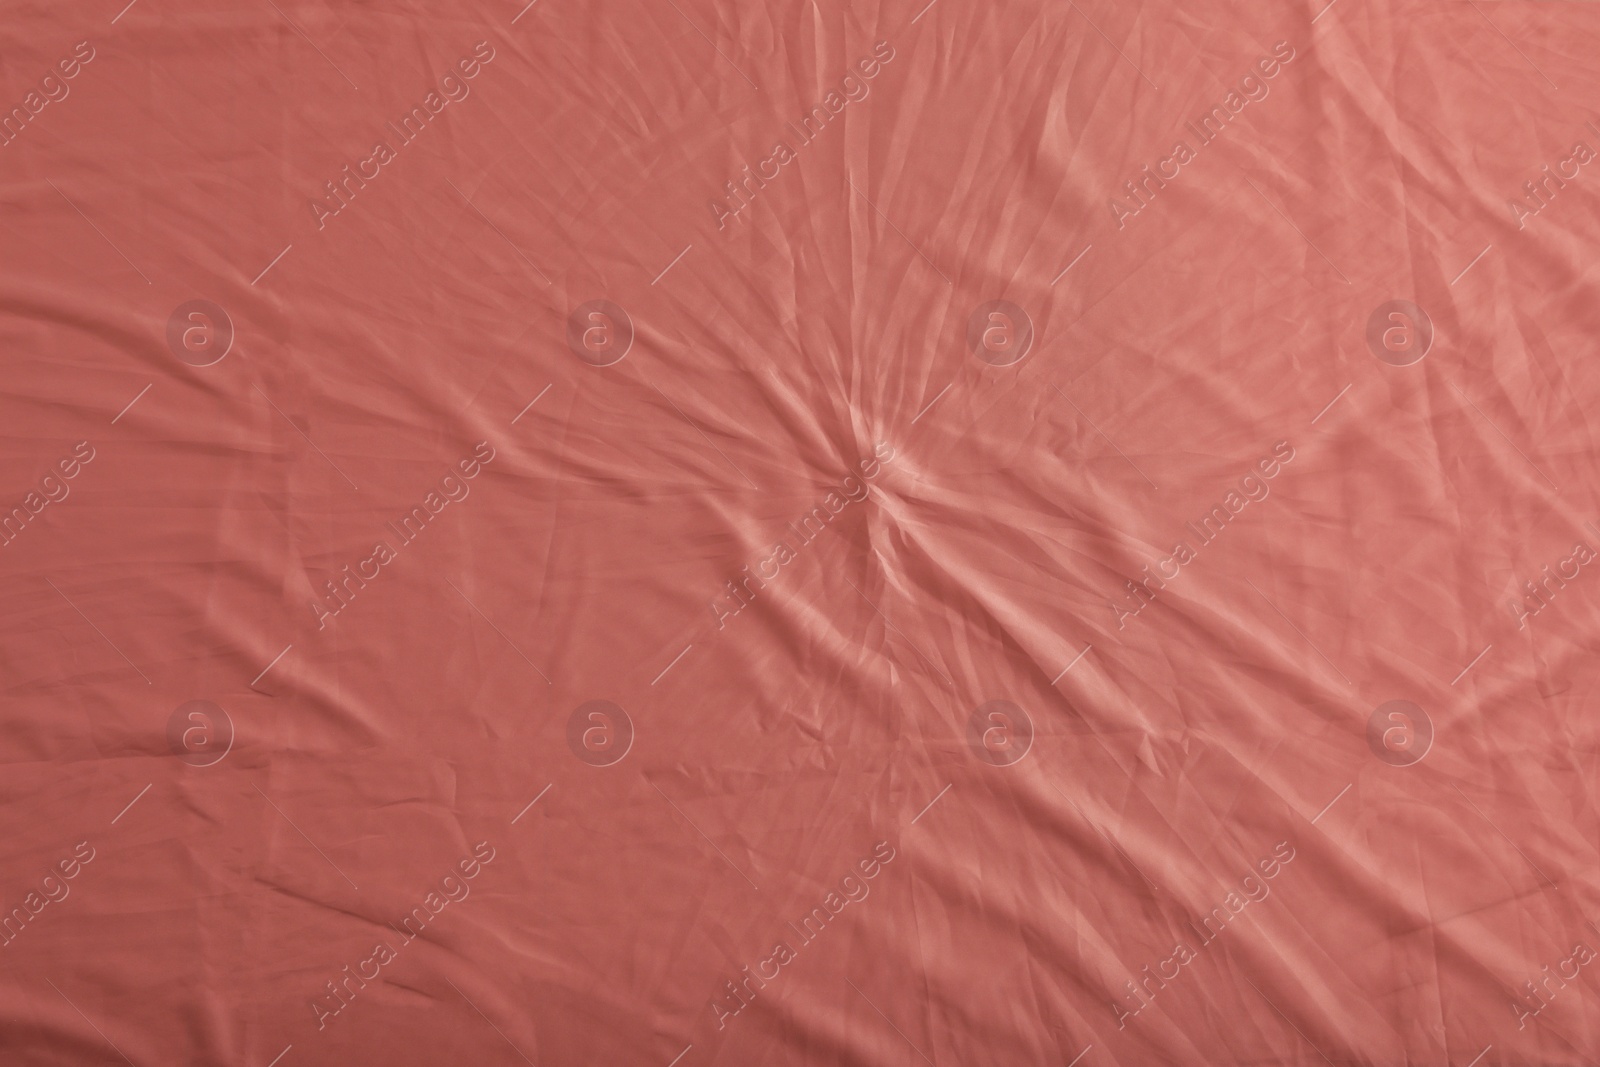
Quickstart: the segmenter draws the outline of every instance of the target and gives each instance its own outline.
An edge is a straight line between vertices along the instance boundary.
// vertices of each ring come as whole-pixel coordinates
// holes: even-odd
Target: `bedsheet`
[[[7,0],[0,23],[0,1063],[34,1065],[628,1064],[658,1067],[1315,1065],[1573,1067],[1600,1062],[1596,806],[1597,284],[1600,11],[1592,4],[1465,0],[590,0]]]

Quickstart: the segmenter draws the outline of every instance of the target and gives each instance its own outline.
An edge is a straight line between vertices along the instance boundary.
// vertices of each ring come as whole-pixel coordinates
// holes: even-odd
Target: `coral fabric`
[[[647,1067],[1327,1065],[1576,1066],[1600,1061],[1594,726],[1600,610],[1595,273],[1600,11],[1584,3],[689,0],[229,0],[16,0],[0,19],[0,589],[0,1063],[34,1065],[632,1064]]]

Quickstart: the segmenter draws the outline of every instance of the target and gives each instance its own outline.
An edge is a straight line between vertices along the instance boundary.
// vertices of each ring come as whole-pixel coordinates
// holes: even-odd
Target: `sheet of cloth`
[[[24,1065],[840,1067],[1262,1065],[1562,1067],[1600,1063],[1595,708],[1600,610],[1596,239],[1600,237],[1600,12],[1594,4],[1424,0],[451,0],[4,0],[0,22],[0,716],[0,1063]]]

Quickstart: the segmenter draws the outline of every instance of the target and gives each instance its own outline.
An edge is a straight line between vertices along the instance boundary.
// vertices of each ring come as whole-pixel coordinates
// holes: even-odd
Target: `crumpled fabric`
[[[932,2],[336,4],[332,2],[15,4],[0,25],[0,583],[0,755],[0,1062],[8,1064],[373,1064],[920,1065],[1585,1065],[1600,1059],[1593,717],[1599,596],[1593,362],[1597,19],[1585,4]]]

